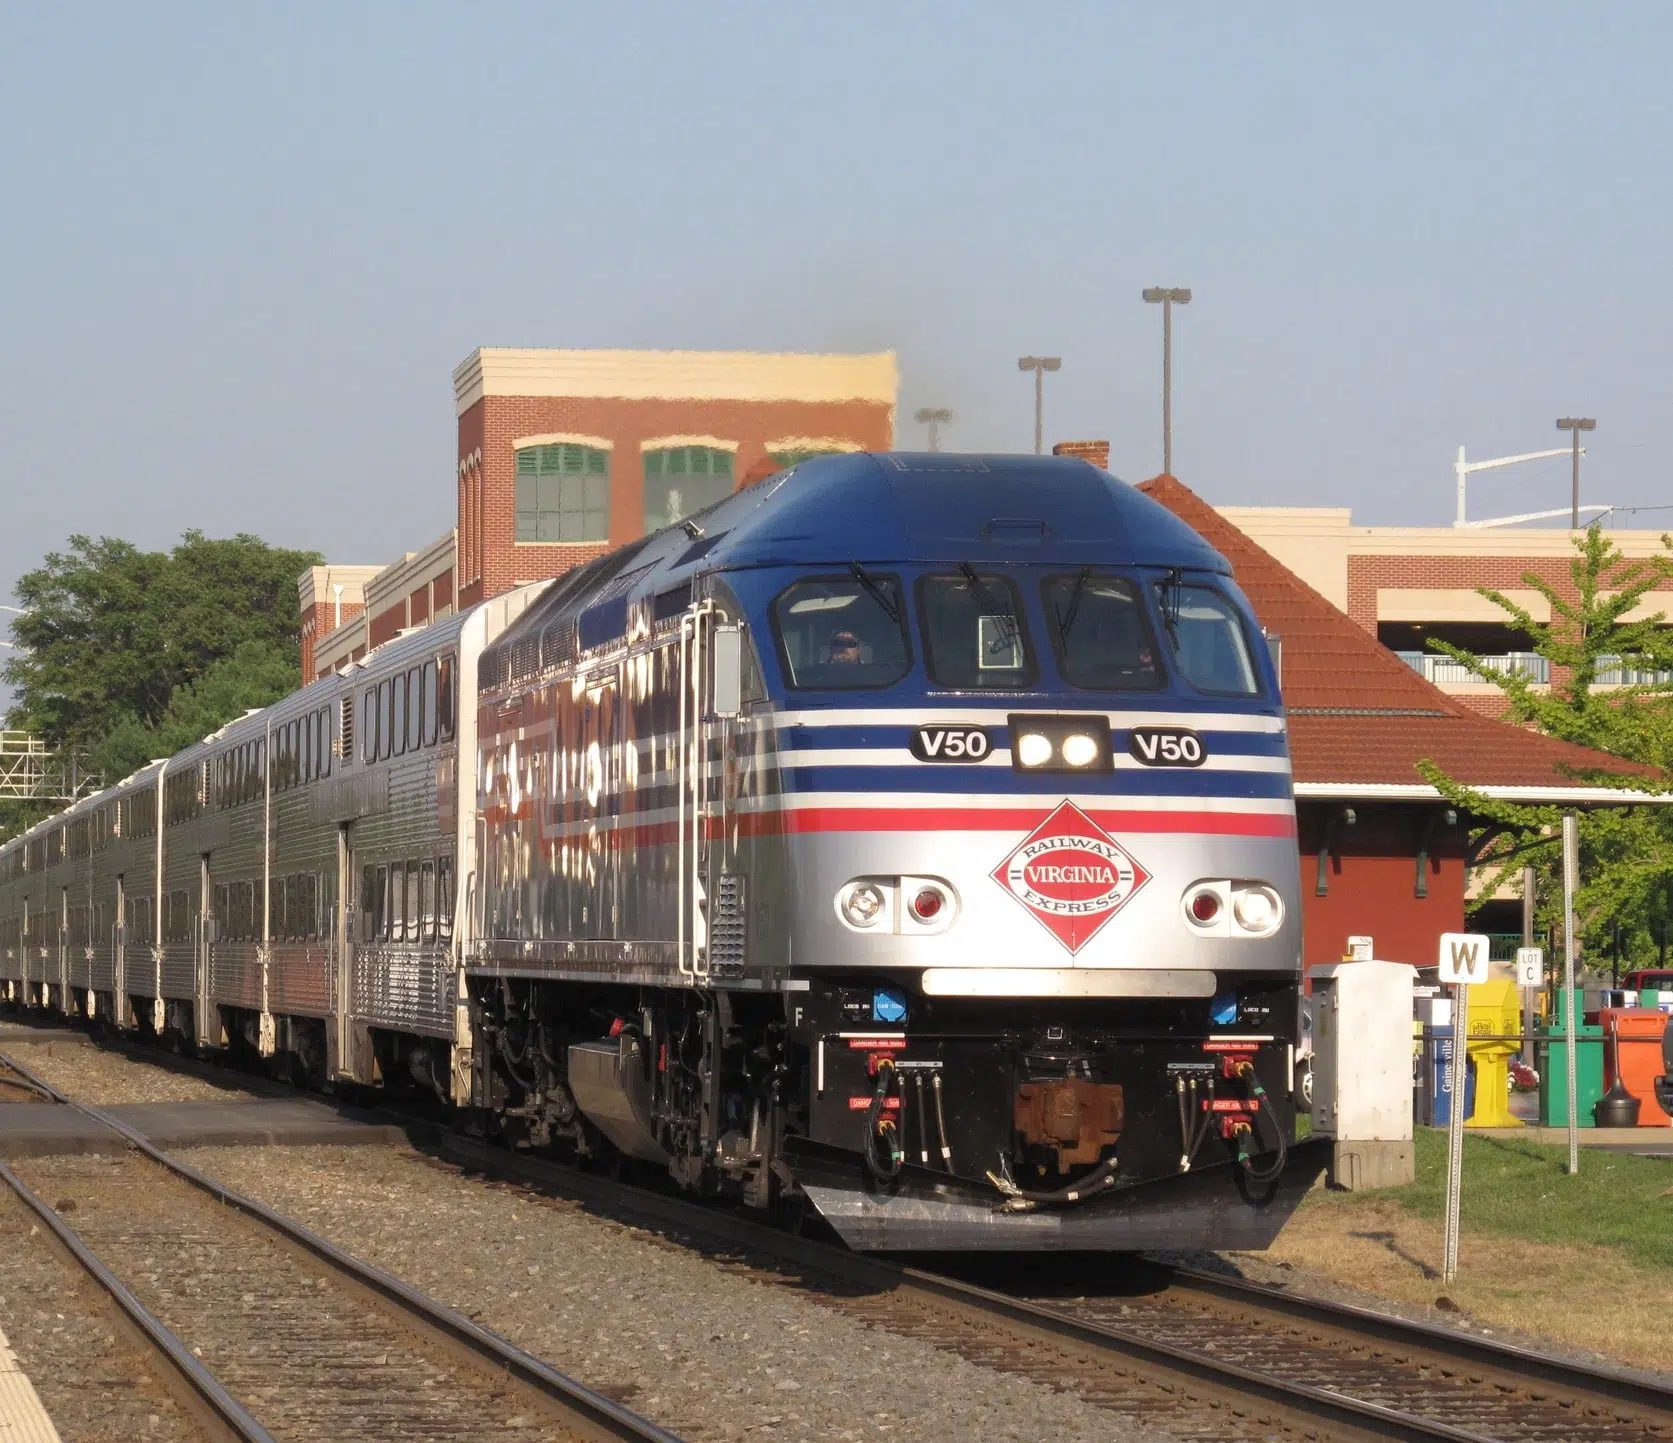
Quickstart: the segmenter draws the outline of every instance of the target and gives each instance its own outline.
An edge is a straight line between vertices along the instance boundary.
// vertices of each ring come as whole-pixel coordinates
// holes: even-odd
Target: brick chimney
[[[1090,441],[1067,441],[1055,443],[1052,448],[1052,454],[1056,456],[1067,456],[1082,459],[1101,469],[1108,470],[1110,453],[1110,442],[1106,440],[1092,440]]]

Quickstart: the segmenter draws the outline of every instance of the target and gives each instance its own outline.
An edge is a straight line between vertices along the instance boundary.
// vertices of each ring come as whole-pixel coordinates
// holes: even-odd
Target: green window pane
[[[521,542],[551,543],[607,540],[608,534],[609,484],[609,452],[603,449],[568,443],[526,447],[517,452],[516,539]]]

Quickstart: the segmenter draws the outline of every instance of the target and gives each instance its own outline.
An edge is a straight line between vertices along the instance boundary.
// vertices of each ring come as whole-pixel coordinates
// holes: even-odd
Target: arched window
[[[604,449],[571,443],[526,446],[516,451],[516,541],[550,543],[598,542],[609,539],[609,452]]]
[[[649,532],[672,524],[730,495],[735,488],[733,451],[692,443],[651,449],[644,453],[644,496],[645,528]]]

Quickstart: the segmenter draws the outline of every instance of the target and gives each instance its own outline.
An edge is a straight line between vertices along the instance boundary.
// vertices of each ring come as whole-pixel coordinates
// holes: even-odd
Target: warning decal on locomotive
[[[1080,951],[1151,878],[1151,874],[1102,828],[1070,801],[1064,800],[990,875],[1038,919],[1072,954]]]

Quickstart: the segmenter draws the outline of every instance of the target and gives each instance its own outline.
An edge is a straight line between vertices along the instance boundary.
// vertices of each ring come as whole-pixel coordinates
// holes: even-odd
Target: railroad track
[[[984,1365],[1015,1371],[1191,1441],[1269,1440],[1274,1436],[1496,1443],[1596,1440],[1600,1443],[1673,1443],[1673,1386],[1622,1370],[1594,1367],[1490,1339],[1192,1270],[1152,1264],[1147,1282],[1136,1289],[1089,1260],[1075,1260],[1082,1297],[1039,1285],[1052,1260],[1029,1259],[1021,1283],[983,1284],[970,1272],[993,1272],[989,1260],[976,1260],[956,1274],[859,1255],[767,1226],[755,1218],[512,1152],[436,1129],[435,1155],[474,1172],[576,1199],[610,1217],[643,1224],[719,1255],[722,1264],[819,1291],[823,1301],[884,1329],[919,1337]]]
[[[1501,1342],[1183,1268],[1151,1265],[1152,1285],[1130,1296],[1062,1298],[1028,1288],[986,1286],[969,1278],[984,1260],[966,1264],[963,1276],[863,1256],[772,1228],[752,1219],[450,1135],[436,1144],[441,1157],[466,1168],[566,1195],[609,1214],[683,1236],[752,1267],[751,1258],[794,1269],[793,1285],[825,1288],[832,1305],[865,1316],[878,1326],[926,1338],[990,1366],[1006,1367],[1191,1439],[1263,1439],[1281,1436],[1459,1443],[1665,1443],[1673,1438],[1673,1386],[1622,1370],[1596,1368]],[[1097,1264],[1076,1259],[1083,1280],[1099,1281]],[[1051,1272],[1050,1259],[1029,1259],[1026,1269]]]
[[[539,1443],[552,1439],[681,1440],[379,1269],[362,1263],[300,1224],[219,1184],[103,1111],[70,1099],[16,1060],[0,1052],[0,1065],[14,1082],[99,1122],[122,1143],[114,1156],[35,1159],[14,1168],[0,1161],[0,1178],[36,1216],[54,1241],[110,1295],[131,1333],[161,1357],[178,1395],[211,1438],[260,1443],[284,1439],[480,1440],[484,1443]]]

